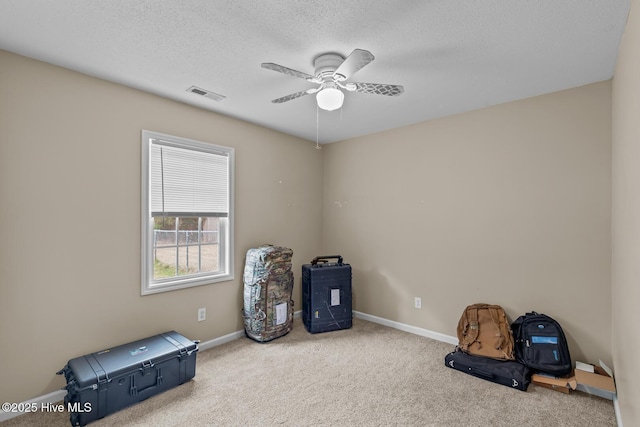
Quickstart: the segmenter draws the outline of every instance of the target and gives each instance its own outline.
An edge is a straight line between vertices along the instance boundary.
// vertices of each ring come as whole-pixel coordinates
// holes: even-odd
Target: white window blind
[[[152,216],[194,217],[205,217],[209,216],[226,217],[229,213],[229,154],[204,147],[201,151],[191,148],[183,149],[170,142],[154,139],[150,143],[149,164],[151,181],[150,192],[150,209]]]

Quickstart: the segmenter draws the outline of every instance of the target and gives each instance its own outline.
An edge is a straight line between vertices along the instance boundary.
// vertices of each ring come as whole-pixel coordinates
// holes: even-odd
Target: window
[[[233,179],[234,149],[148,131],[142,131],[142,295],[225,281],[233,279]]]

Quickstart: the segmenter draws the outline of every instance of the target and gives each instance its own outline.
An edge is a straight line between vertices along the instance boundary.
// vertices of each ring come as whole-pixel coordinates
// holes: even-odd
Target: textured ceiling
[[[311,140],[326,143],[612,78],[620,40],[629,8],[629,0],[399,0],[395,1],[195,0],[0,0],[0,48]],[[334,112],[318,111],[313,94],[275,105],[270,100],[316,86],[304,80],[261,68],[262,62],[272,62],[313,75],[313,59],[324,52],[336,52],[346,56],[356,48],[369,50],[376,58],[348,81],[404,85],[405,93],[396,97],[346,92],[343,108]],[[194,85],[226,96],[218,102],[186,91]]]

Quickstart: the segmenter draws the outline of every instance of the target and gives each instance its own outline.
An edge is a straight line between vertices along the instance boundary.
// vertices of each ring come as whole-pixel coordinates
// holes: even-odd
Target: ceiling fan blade
[[[355,92],[367,93],[380,95],[391,96],[397,96],[403,93],[405,89],[400,85],[385,84],[371,83],[352,83],[356,85]]]
[[[374,60],[376,58],[368,51],[360,49],[355,49],[342,63],[336,70],[334,73],[334,78],[339,81],[346,80],[359,70]]]
[[[310,93],[313,93],[313,90],[309,90],[305,91],[302,91],[287,95],[280,98],[275,99],[270,102],[274,103],[282,103],[301,97]]]
[[[316,78],[313,76],[303,72],[299,71],[286,67],[273,63],[262,63],[261,66],[263,68],[268,69],[285,74],[290,76],[304,79],[312,82],[316,82]]]

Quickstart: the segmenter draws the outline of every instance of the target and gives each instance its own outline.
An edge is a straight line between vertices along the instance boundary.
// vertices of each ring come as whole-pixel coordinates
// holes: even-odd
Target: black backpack
[[[515,356],[518,361],[531,369],[556,376],[563,376],[569,374],[572,369],[572,363],[566,338],[560,324],[549,316],[533,311],[517,318],[511,325],[514,337],[514,348]]]

